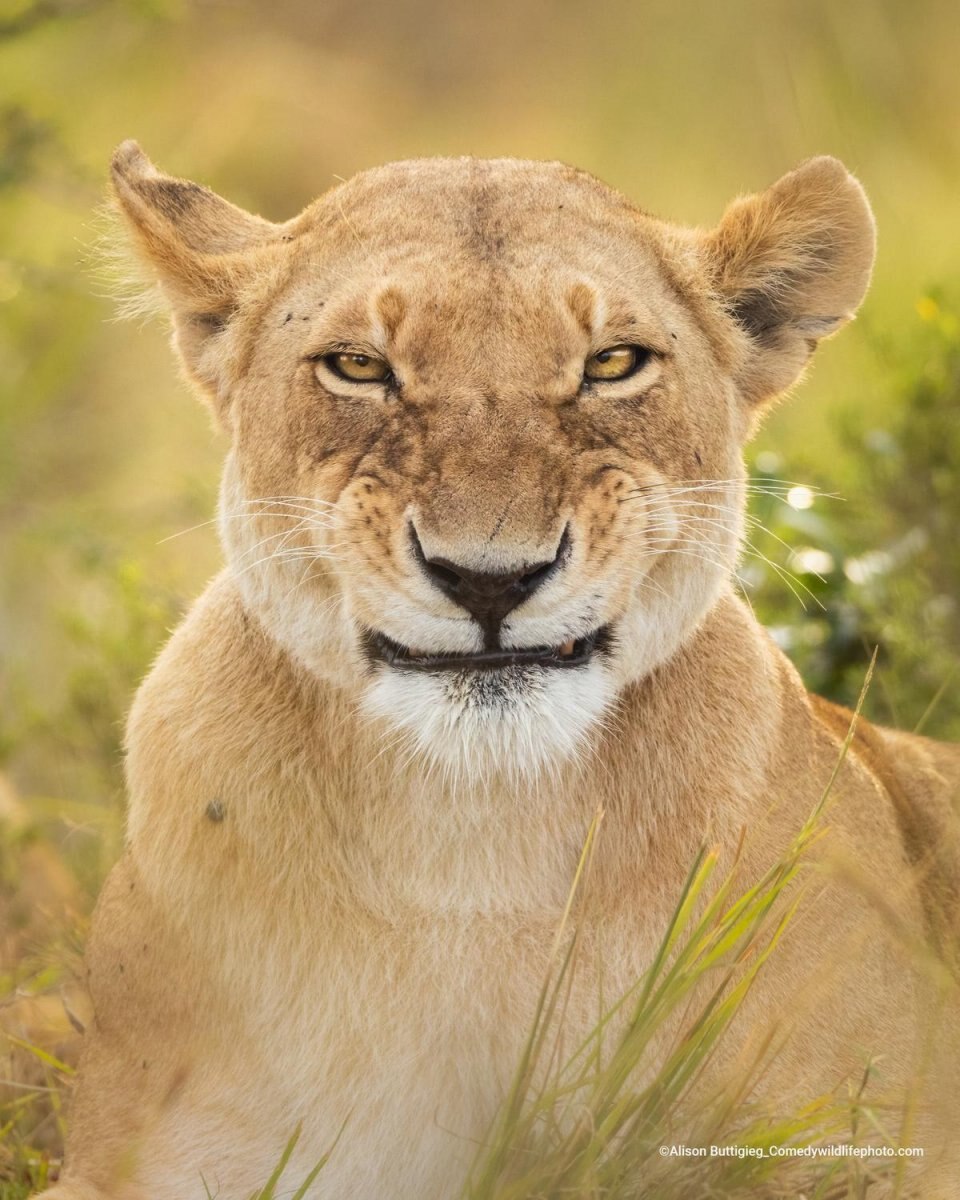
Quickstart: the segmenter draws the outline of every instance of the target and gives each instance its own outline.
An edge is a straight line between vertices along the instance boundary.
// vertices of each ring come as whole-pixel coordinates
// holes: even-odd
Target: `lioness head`
[[[816,344],[852,314],[866,289],[874,251],[873,219],[861,187],[834,158],[811,159],[763,193],[736,200],[713,231],[682,230],[651,218],[590,175],[556,163],[461,158],[403,162],[371,170],[329,191],[292,221],[276,225],[240,210],[201,186],[160,174],[132,142],[114,156],[116,200],[171,306],[178,354],[233,438],[222,489],[221,528],[228,561],[248,608],[304,667],[335,683],[434,761],[480,771],[539,769],[578,749],[624,688],[675,653],[728,584],[739,550],[744,500],[741,449],[762,404],[795,381]]]

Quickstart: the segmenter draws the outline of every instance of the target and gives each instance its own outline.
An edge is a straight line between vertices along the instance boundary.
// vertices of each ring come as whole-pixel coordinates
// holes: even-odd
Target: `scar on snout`
[[[205,810],[206,817],[213,823],[220,823],[225,819],[226,813],[226,808],[223,802],[219,798],[215,798],[208,803]]]

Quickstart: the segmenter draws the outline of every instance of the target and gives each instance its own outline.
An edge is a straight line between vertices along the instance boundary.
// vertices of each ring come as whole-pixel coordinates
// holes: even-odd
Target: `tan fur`
[[[600,977],[608,999],[630,987],[649,962],[697,849],[706,839],[730,860],[745,834],[741,878],[753,881],[799,830],[832,773],[851,715],[808,696],[794,670],[731,591],[744,497],[741,450],[762,403],[794,382],[817,340],[851,316],[866,289],[873,253],[873,223],[862,189],[835,159],[813,159],[762,194],[737,201],[713,232],[679,230],[645,215],[592,177],[558,164],[464,159],[405,162],[370,171],[333,190],[284,226],[246,215],[204,189],[162,175],[128,142],[113,163],[118,207],[170,301],[181,359],[234,439],[223,487],[222,530],[228,565],[193,608],[140,689],[129,724],[129,845],[104,889],[87,953],[96,1018],[82,1067],[60,1200],[185,1200],[205,1193],[242,1200],[265,1180],[297,1122],[304,1131],[289,1178],[299,1179],[348,1123],[314,1196],[447,1200],[456,1190],[516,1065],[586,831],[599,803],[605,811],[585,916],[584,946],[567,1017],[574,1036],[596,1018]],[[774,1022],[798,1026],[761,1090],[784,1107],[860,1076],[865,1054],[882,1055],[884,1085],[895,1091],[911,1078],[928,1020],[922,975],[908,944],[932,923],[944,943],[956,929],[957,849],[945,841],[960,764],[956,750],[862,726],[838,777],[822,849],[823,877],[760,978],[738,1031],[741,1042]],[[428,554],[500,573],[551,559],[565,527],[572,547],[561,571],[503,623],[505,646],[557,645],[609,622],[616,636],[608,653],[586,668],[507,673],[503,694],[369,666],[360,649],[361,626],[427,652],[476,652],[483,643],[477,624],[429,582],[410,553],[412,521]],[[318,378],[309,356],[340,346],[384,356],[398,375],[400,394]],[[580,388],[584,359],[620,342],[654,349],[652,363],[630,381]],[[946,1166],[928,1196],[960,1195]],[[935,1121],[921,1127],[934,1158]]]

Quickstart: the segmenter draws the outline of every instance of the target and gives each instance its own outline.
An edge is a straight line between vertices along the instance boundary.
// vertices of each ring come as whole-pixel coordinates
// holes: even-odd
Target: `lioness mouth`
[[[403,646],[377,631],[367,629],[363,636],[364,649],[368,659],[399,669],[425,671],[495,670],[514,666],[535,665],[547,668],[564,668],[582,666],[589,662],[594,652],[604,649],[608,641],[609,627],[605,626],[580,639],[571,639],[558,646],[492,650],[466,654],[431,654]]]

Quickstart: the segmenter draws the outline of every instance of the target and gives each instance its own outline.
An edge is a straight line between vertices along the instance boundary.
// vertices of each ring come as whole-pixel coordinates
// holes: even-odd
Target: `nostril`
[[[416,529],[411,521],[410,528],[410,535],[414,556],[418,563],[427,574],[445,591],[451,591],[457,588],[461,582],[462,577],[452,564],[446,565],[443,561],[426,557]]]
[[[520,576],[516,582],[528,593],[541,586],[569,558],[570,544],[569,524],[564,528],[554,559],[538,565]]]
[[[556,561],[542,565],[520,577],[517,582],[525,591],[530,592],[534,590],[542,584],[554,571],[556,567]]]
[[[455,571],[435,561],[424,559],[424,565],[429,575],[445,588],[453,589],[459,585],[463,577]]]

